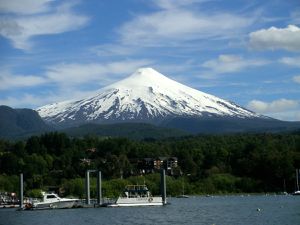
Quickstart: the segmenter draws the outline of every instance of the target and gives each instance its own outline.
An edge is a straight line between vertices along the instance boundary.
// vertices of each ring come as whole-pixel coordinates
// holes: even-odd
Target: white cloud
[[[28,50],[32,47],[32,43],[30,43],[30,38],[34,36],[41,35],[57,34],[78,29],[86,25],[89,19],[86,16],[74,14],[71,10],[72,5],[68,4],[58,6],[55,11],[50,13],[40,14],[36,14],[23,16],[5,17],[0,17],[0,34],[10,40],[15,48],[26,50]]]
[[[8,13],[25,14],[29,14],[40,13],[48,11],[50,8],[49,3],[50,3],[54,0],[21,0],[23,1],[17,0],[0,0],[0,12],[3,13]]]
[[[284,28],[280,28],[272,27],[268,29],[263,29],[250,33],[249,37],[250,39],[250,44],[254,49],[263,50],[265,49],[270,50],[282,49],[290,51],[300,51],[300,28],[295,25],[289,25],[288,27]]]
[[[300,121],[300,101],[296,100],[290,100],[282,98],[282,99],[275,100],[271,102],[266,102],[257,100],[253,100],[248,103],[247,107],[253,111],[281,120],[288,121]]]
[[[285,64],[289,66],[298,67],[300,67],[300,57],[284,57],[280,59],[279,62]]]
[[[139,45],[153,46],[166,45],[172,45],[179,42],[211,38],[226,38],[234,36],[241,32],[241,30],[252,24],[255,19],[227,13],[213,12],[196,12],[190,9],[184,8],[173,8],[165,7],[166,9],[150,14],[136,16],[133,20],[126,23],[120,28],[119,32],[121,36],[121,40],[123,43],[127,43]]]
[[[299,105],[299,101],[294,100],[290,100],[282,98],[282,99],[275,100],[271,102],[265,102],[258,100],[253,100],[248,103],[247,107],[252,110],[259,113],[267,113],[267,114],[271,113],[288,112],[288,111],[298,109]]]
[[[37,76],[29,75],[15,75],[11,74],[8,72],[2,72],[0,75],[0,90],[7,90],[17,88],[27,87],[31,87],[43,84],[44,82],[45,84],[47,80],[45,78]]]
[[[300,75],[296,76],[293,77],[293,81],[300,84]]]
[[[245,69],[249,67],[253,67],[267,65],[265,64],[270,63],[266,60],[262,60],[256,59],[255,60],[251,59],[244,59],[243,57],[236,55],[219,55],[218,59],[209,60],[203,63],[202,67],[209,69],[211,73],[216,74],[228,73],[232,73],[240,71]]]
[[[137,52],[136,46],[130,46],[118,44],[102,44],[104,45],[100,45],[94,46],[88,50],[90,50],[90,52],[102,57],[109,56],[118,56],[131,55]]]

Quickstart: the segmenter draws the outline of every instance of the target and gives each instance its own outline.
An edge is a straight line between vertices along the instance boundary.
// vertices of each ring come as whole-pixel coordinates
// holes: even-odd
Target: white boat
[[[161,206],[163,205],[163,201],[162,197],[156,197],[152,196],[146,185],[127,185],[124,190],[123,195],[119,196],[116,202],[112,204],[108,204],[107,206],[110,207],[131,206]]]
[[[293,192],[292,195],[300,195],[300,190]]]
[[[187,195],[183,195],[185,194],[176,196],[176,198],[189,198],[189,196]]]
[[[51,193],[42,193],[43,195],[43,200],[40,202],[33,202],[32,207],[32,209],[58,209],[71,208],[75,206],[78,201],[78,199],[60,198],[57,194]]]

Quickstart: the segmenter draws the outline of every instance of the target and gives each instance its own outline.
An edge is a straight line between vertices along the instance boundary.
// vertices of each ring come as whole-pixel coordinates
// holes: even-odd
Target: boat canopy
[[[128,192],[147,192],[149,191],[146,185],[128,185],[125,187],[125,191]]]

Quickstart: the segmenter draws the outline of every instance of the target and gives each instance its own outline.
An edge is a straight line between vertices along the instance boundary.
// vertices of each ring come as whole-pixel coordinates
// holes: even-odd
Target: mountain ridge
[[[51,129],[42,119],[37,112],[31,109],[24,108],[22,109],[14,109],[8,106],[0,105],[0,137],[5,138],[16,137],[20,137],[27,136],[35,134],[41,134],[39,133],[50,131]]]

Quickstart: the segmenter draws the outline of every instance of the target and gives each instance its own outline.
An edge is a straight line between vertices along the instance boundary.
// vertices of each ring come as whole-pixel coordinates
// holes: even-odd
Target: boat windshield
[[[47,199],[57,198],[57,196],[53,195],[47,195]]]

